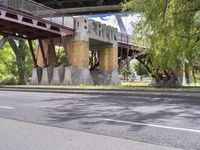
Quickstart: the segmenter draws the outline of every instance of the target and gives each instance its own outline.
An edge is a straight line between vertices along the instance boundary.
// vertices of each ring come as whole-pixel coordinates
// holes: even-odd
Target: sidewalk
[[[200,92],[195,92],[177,91],[157,91],[139,90],[125,90],[99,89],[82,89],[76,88],[78,89],[72,88],[39,88],[21,87],[0,87],[0,91],[10,91],[29,92],[33,92],[52,93],[57,93],[76,94],[90,94],[111,95],[130,96],[145,96],[154,97],[159,96],[157,97],[178,98],[187,98],[200,99]]]
[[[3,150],[148,150],[180,150],[180,149],[163,146],[161,146],[140,142],[124,139],[112,137],[96,134],[84,132],[77,131],[66,129],[53,127],[42,125],[27,123],[19,121],[0,118],[0,148]]]

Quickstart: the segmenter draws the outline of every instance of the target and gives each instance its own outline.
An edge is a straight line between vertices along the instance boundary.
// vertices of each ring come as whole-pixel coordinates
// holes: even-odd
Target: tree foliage
[[[148,76],[149,74],[149,73],[146,68],[145,68],[143,64],[142,64],[138,61],[137,61],[133,63],[133,67],[137,74],[137,75],[142,76]]]
[[[33,64],[29,49],[25,40],[20,39],[18,40],[8,39],[12,41],[10,43],[10,41],[5,44],[0,50],[0,84],[22,84],[26,83],[31,74],[32,68],[33,68]]]
[[[124,78],[124,80],[128,80],[129,77],[132,73],[132,71],[130,67],[130,64],[127,64],[127,66],[123,68],[122,72],[121,72]]]
[[[14,74],[16,66],[15,64],[15,60],[12,58],[14,58],[14,54],[11,48],[10,49],[10,45],[7,43],[4,47],[0,49],[0,84],[16,84],[16,78]]]
[[[196,64],[199,64],[200,52],[200,0],[131,0],[124,5],[124,10],[134,12],[140,15],[141,19],[136,25],[136,31],[137,35],[144,44],[148,47],[150,52],[152,56],[152,64],[155,69],[164,70],[174,70],[180,68],[185,63],[192,67]]]

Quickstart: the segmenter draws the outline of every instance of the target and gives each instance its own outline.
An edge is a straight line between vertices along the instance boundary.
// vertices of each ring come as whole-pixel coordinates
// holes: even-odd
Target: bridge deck
[[[13,3],[17,1],[15,0],[11,0],[14,2],[9,4],[9,0],[2,0],[4,1],[0,1],[0,32],[4,34],[8,34],[14,36],[16,36],[29,39],[45,39],[51,37],[51,38],[63,36],[70,35],[74,33],[74,26],[67,26],[64,16],[57,19],[53,18],[55,17],[50,17],[44,14],[44,10],[46,10],[47,9],[43,9],[43,11],[39,11],[37,12],[38,16],[34,14],[35,10],[27,11],[31,4],[33,8],[34,7],[38,5],[37,4],[26,1],[24,1],[30,5],[27,8],[27,4],[23,6],[23,3]],[[74,18],[71,17],[70,19],[71,24],[74,24]],[[45,18],[41,17],[45,15]],[[41,7],[40,5],[37,7]],[[67,19],[69,20],[69,16]]]

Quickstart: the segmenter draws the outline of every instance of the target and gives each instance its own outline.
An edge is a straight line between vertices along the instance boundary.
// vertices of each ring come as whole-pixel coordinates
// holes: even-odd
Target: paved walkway
[[[90,133],[71,130],[53,127],[35,124],[28,123],[12,120],[4,119],[0,118],[0,149],[3,150],[67,150],[124,150],[177,150],[179,149],[162,146],[155,145],[123,139]]]

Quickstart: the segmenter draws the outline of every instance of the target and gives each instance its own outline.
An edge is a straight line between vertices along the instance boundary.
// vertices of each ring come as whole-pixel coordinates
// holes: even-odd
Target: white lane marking
[[[4,109],[11,109],[9,110],[14,109],[14,107],[4,106],[0,106],[0,110],[1,108]]]
[[[185,128],[181,128],[169,126],[165,126],[152,124],[141,123],[133,122],[119,120],[111,119],[104,119],[104,121],[116,122],[120,123],[129,124],[142,126],[146,126],[158,128],[170,129],[174,130],[185,131],[197,133],[200,133],[200,130],[190,129]]]

